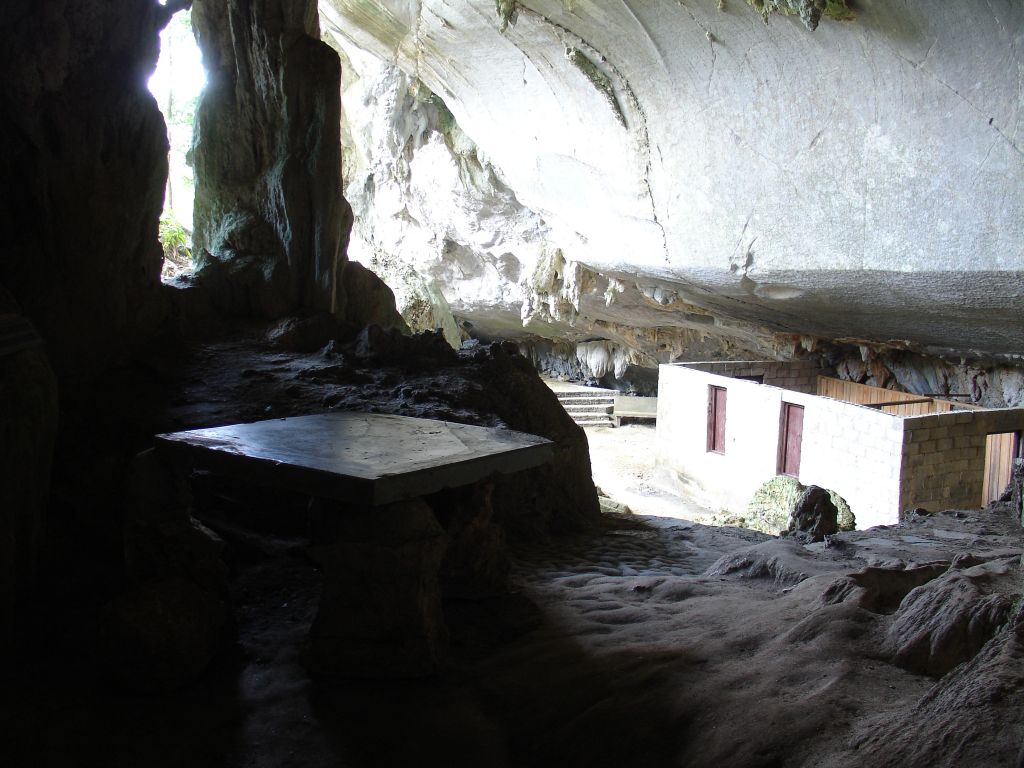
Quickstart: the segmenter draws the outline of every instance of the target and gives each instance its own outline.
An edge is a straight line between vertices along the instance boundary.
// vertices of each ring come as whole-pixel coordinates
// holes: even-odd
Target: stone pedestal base
[[[314,674],[364,678],[396,678],[428,675],[436,671],[447,642],[438,576],[448,539],[429,506],[420,499],[375,507],[345,505],[317,499],[311,502],[311,555],[323,570],[324,586],[318,614],[311,630],[307,666]]]
[[[440,577],[445,599],[477,599],[494,597],[507,594],[509,590],[510,563],[507,555],[503,529],[495,523],[491,499],[494,484],[485,482],[433,494],[428,500],[435,514],[449,537],[449,544],[442,563]]]

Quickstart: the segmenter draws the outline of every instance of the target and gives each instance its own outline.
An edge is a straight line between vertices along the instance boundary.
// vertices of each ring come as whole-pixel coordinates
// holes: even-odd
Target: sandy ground
[[[646,423],[626,424],[618,428],[604,427],[587,428],[586,433],[590,447],[591,465],[595,483],[606,496],[619,503],[627,506],[635,514],[681,519],[704,523],[711,522],[712,511],[689,499],[667,491],[657,485],[655,472],[656,438],[654,425]]]

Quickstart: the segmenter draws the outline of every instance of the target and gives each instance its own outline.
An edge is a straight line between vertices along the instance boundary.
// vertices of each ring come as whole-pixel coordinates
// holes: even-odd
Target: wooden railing
[[[877,408],[893,415],[912,416],[947,412],[961,408],[974,408],[969,405],[876,387],[827,377],[819,376],[817,380],[817,394],[844,402]]]

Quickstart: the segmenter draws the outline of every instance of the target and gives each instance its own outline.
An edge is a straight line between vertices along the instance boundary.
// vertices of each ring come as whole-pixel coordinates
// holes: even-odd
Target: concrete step
[[[560,403],[577,425],[585,427],[614,427],[613,416],[615,391],[596,389],[590,391],[579,389],[574,389],[566,391],[556,391],[556,395]]]
[[[611,414],[614,407],[612,404],[598,404],[588,405],[563,405],[564,409],[571,414],[576,413],[582,414],[597,413],[604,413]]]
[[[590,405],[601,404],[610,406],[614,404],[614,398],[577,398],[559,398],[559,400],[564,406],[577,405]]]
[[[569,414],[570,416],[575,422],[580,423],[584,421],[614,421],[613,417],[609,414],[603,414],[598,413],[594,414]]]
[[[615,425],[610,417],[605,419],[574,419],[576,424],[583,427],[611,427]]]

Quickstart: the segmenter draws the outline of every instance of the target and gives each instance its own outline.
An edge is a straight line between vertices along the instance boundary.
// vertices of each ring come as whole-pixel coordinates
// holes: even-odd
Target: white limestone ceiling
[[[521,203],[541,217],[566,258],[606,275],[625,275],[675,291],[686,301],[716,314],[780,331],[905,344],[922,350],[1000,357],[1024,354],[1024,269],[1024,156],[1020,126],[1024,85],[1024,6],[1012,0],[974,2],[862,0],[854,22],[825,21],[812,33],[795,18],[773,17],[768,25],[744,1],[732,0],[720,11],[715,0],[533,0],[518,2],[504,32],[493,0],[320,0],[329,25],[356,45],[397,65],[441,96],[466,134],[484,150]]]

